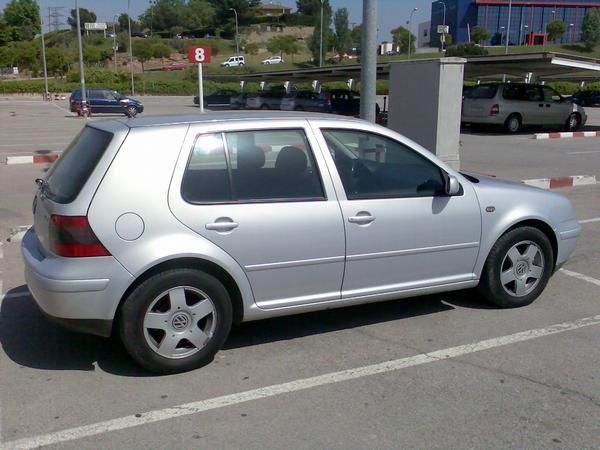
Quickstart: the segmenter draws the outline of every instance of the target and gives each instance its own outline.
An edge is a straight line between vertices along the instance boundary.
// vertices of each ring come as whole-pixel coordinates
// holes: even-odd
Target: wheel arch
[[[225,269],[219,265],[209,260],[198,257],[178,257],[171,259],[162,261],[153,266],[148,268],[138,276],[134,280],[124,293],[119,301],[116,311],[113,323],[113,333],[114,333],[116,325],[121,316],[120,311],[126,299],[134,289],[146,280],[154,275],[164,271],[180,268],[190,268],[199,270],[207,273],[215,277],[223,284],[229,295],[232,303],[233,317],[233,323],[238,324],[242,322],[244,317],[244,304],[241,291],[238,285],[231,274]]]

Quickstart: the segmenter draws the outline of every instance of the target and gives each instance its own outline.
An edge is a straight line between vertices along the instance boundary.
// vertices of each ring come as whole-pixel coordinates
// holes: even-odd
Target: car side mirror
[[[461,188],[460,184],[458,180],[455,176],[451,174],[447,174],[446,179],[445,191],[446,195],[451,196],[459,195]]]

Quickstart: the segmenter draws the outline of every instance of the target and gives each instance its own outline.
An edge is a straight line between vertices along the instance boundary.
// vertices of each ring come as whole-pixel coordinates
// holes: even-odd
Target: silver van
[[[132,358],[151,371],[170,373],[193,369],[208,363],[223,345],[233,323],[479,286],[482,297],[500,307],[519,307],[533,302],[543,291],[550,277],[571,255],[581,229],[570,201],[557,193],[485,177],[474,177],[457,172],[418,144],[386,128],[355,119],[333,115],[286,112],[230,112],[89,122],[39,183],[33,204],[34,226],[24,236],[21,246],[28,288],[43,312],[66,326],[102,336],[119,335]]]
[[[571,131],[577,130],[587,122],[587,116],[583,107],[566,101],[558,92],[548,86],[542,85],[518,83],[490,83],[475,86],[465,95],[462,108],[461,124],[484,124],[504,127],[507,132],[514,133],[519,131],[525,126],[554,126]]]
[[[219,65],[222,67],[233,67],[244,66],[245,64],[245,57],[243,56],[231,56],[224,61]]]

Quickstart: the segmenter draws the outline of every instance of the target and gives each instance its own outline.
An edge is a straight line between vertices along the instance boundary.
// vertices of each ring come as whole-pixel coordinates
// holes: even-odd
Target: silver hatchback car
[[[419,145],[390,130],[363,121],[339,116],[298,113],[229,112],[190,116],[157,117],[92,122],[85,127],[42,180],[34,199],[34,224],[22,241],[26,280],[33,297],[46,314],[75,329],[104,336],[118,332],[132,358],[150,371],[169,373],[193,369],[209,363],[226,340],[232,323],[479,286],[482,297],[503,308],[529,305],[542,292],[551,275],[573,252],[580,229],[572,204],[562,195],[513,183],[458,173]]]
[[[557,92],[548,86],[542,85],[518,83],[490,83],[478,85],[469,90],[463,101],[462,116],[461,120],[463,124],[482,124],[503,126],[508,133],[515,133],[519,131],[525,126],[554,126],[571,131],[577,130],[587,122],[587,115],[583,107],[567,101]]]

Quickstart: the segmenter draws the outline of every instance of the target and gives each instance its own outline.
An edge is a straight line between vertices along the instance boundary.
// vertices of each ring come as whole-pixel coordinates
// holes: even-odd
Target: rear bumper
[[[133,280],[132,276],[114,257],[76,258],[66,258],[44,255],[39,249],[39,244],[34,231],[30,228],[22,240],[21,250],[25,265],[25,280],[33,297],[44,314],[73,329],[102,336],[110,335],[113,320],[122,295]]]

